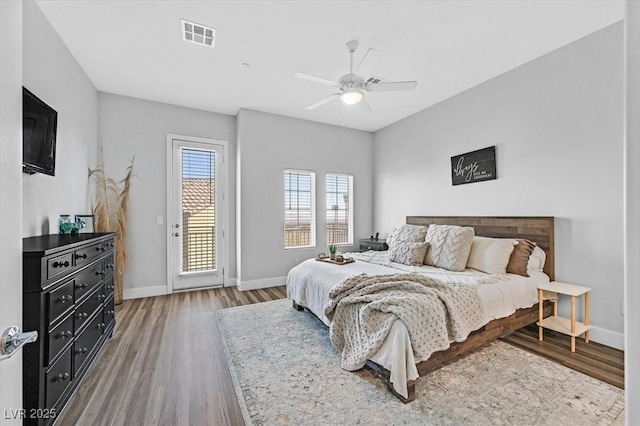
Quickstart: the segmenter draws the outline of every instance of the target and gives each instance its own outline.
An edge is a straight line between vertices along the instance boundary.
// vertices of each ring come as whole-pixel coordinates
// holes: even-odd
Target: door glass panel
[[[201,150],[181,148],[182,174],[181,204],[182,208],[182,243],[180,249],[180,273],[208,271],[217,269],[216,260],[216,219],[215,176],[216,152]]]

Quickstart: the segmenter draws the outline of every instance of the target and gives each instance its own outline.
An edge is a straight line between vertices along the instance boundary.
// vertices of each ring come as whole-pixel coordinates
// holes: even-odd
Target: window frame
[[[317,221],[316,214],[316,172],[312,170],[308,170],[289,168],[285,168],[283,171],[283,217],[283,246],[285,250],[307,249],[316,247],[317,243],[317,239],[316,225]],[[306,175],[311,178],[310,197],[310,228],[309,245],[287,246],[286,231],[287,222],[286,215],[287,210],[286,205],[287,194],[286,177],[287,173],[302,175]]]
[[[329,189],[327,183],[328,176],[345,177],[348,179],[348,191],[349,199],[347,223],[348,225],[348,242],[338,243],[335,244],[340,247],[355,245],[354,230],[355,225],[354,220],[354,178],[353,174],[333,172],[325,172],[325,205],[324,209],[325,213],[325,234],[327,233],[329,224],[328,217],[329,210],[327,209]],[[327,244],[331,243],[327,238]]]

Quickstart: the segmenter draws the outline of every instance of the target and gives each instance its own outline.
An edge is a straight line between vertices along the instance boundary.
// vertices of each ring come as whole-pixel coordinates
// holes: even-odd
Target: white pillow
[[[438,267],[453,271],[463,271],[466,265],[474,235],[474,229],[470,227],[463,227],[451,225],[437,225],[431,224],[428,229],[425,241],[429,243],[429,247],[425,259],[425,264]]]
[[[472,243],[470,253],[467,262],[467,267],[491,274],[504,274],[510,258],[515,246],[519,243],[513,239],[492,238],[475,236]]]
[[[417,225],[411,225],[405,224],[393,230],[391,234],[387,237],[386,242],[390,248],[395,244],[401,241],[414,242],[424,242],[427,232],[428,227]]]
[[[428,245],[426,242],[416,242],[400,241],[393,244],[389,249],[390,257],[390,261],[410,265],[422,265],[427,251]]]
[[[543,249],[538,246],[536,246],[533,251],[529,258],[527,269],[529,271],[542,271],[546,260],[546,254]]]

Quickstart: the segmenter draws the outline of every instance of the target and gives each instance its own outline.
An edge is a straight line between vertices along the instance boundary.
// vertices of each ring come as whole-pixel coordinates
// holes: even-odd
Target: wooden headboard
[[[546,254],[546,260],[543,271],[554,281],[555,277],[554,250],[554,217],[491,217],[437,216],[433,217],[425,216],[406,216],[406,224],[427,226],[431,224],[442,224],[474,227],[476,235],[485,237],[504,238],[519,238],[531,240],[544,250]]]

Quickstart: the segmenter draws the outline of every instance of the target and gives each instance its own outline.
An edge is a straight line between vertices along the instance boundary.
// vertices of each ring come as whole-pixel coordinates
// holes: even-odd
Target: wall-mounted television
[[[23,172],[29,174],[40,173],[55,176],[56,137],[57,127],[57,112],[23,86]]]

